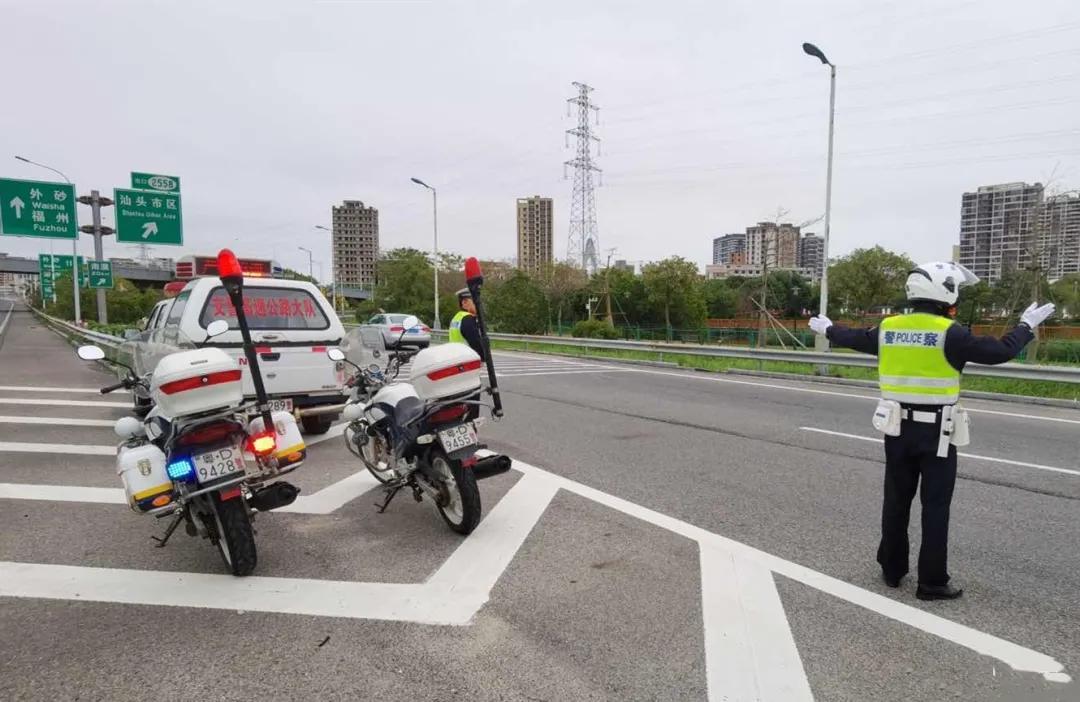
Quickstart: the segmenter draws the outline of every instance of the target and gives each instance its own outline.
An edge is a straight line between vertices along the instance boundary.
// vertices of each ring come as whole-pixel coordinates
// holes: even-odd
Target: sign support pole
[[[103,252],[103,236],[113,232],[110,228],[101,226],[101,207],[113,204],[109,198],[101,197],[99,190],[92,190],[90,196],[83,196],[78,199],[81,204],[88,204],[91,208],[93,226],[83,229],[93,235],[94,243],[94,261],[104,261]],[[103,324],[108,324],[107,313],[106,291],[99,287],[96,291],[96,304],[98,321]]]

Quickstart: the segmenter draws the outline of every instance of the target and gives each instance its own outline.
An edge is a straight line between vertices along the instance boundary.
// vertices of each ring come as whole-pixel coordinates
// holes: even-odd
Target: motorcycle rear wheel
[[[211,498],[212,515],[214,535],[212,537],[226,566],[234,576],[240,577],[249,575],[254,571],[257,564],[257,552],[249,513],[243,497],[237,497],[223,501],[218,494],[214,493]]]
[[[444,520],[451,529],[459,534],[468,535],[478,526],[481,517],[482,507],[478,485],[472,470],[461,465],[461,461],[452,461],[441,451],[434,451],[431,456],[432,473],[439,482],[439,486],[442,497],[436,501],[436,506]]]

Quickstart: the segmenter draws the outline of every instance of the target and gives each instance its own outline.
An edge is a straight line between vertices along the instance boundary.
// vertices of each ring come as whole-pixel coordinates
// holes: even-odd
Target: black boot
[[[892,576],[884,572],[883,571],[882,576],[883,581],[889,588],[898,588],[903,577],[904,576]]]
[[[953,587],[949,585],[932,586],[920,584],[917,589],[916,596],[919,600],[924,600],[928,601],[935,600],[953,600],[959,598],[963,593],[963,589]]]

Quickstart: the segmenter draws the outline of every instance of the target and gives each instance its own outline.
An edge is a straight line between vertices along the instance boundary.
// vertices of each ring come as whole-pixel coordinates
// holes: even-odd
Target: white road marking
[[[755,563],[743,560],[712,545],[701,543],[700,551],[702,611],[704,624],[707,683],[710,700],[759,700],[763,702],[813,702],[813,697],[802,662],[771,572]]]
[[[12,442],[0,441],[0,452],[16,452],[85,455],[101,455],[116,456],[116,446],[69,444]]]
[[[0,416],[0,423],[27,424],[71,426],[98,427],[112,427],[116,424],[114,420],[104,420],[77,418],[47,417],[23,416]]]
[[[730,553],[735,557],[753,562],[767,569],[886,617],[908,625],[979,653],[996,658],[1018,671],[1038,673],[1048,680],[1069,682],[1063,666],[1051,657],[878,594],[787,560],[588,486],[515,460],[514,467],[524,473],[539,472],[556,481],[559,487],[695,541]],[[1047,677],[1052,674],[1062,674],[1058,677]]]
[[[1080,476],[1080,470],[1076,470],[1008,459],[958,452],[957,456],[965,458],[1005,464],[1077,476]],[[811,432],[882,444],[884,439],[877,437],[870,437],[811,427],[804,426],[799,429]]]
[[[94,401],[38,399],[12,398],[0,397],[0,404],[32,405],[39,406],[89,407],[104,407],[129,409],[133,408],[131,403],[120,403],[100,401]]]
[[[53,485],[10,483],[0,483],[0,499],[38,500],[106,504],[127,504],[123,488],[111,488]]]
[[[437,572],[424,585],[359,583],[266,577],[235,578],[231,576],[0,562],[0,596],[113,602],[293,613],[321,616],[379,619],[434,624],[467,624],[486,600],[509,558],[532,528],[554,489],[564,489],[697,542],[700,548],[712,550],[702,557],[707,561],[718,552],[729,555],[741,568],[744,562],[783,576],[1002,662],[1019,671],[1038,673],[1051,682],[1070,682],[1063,666],[1051,657],[878,594],[525,463],[515,462],[515,468],[525,474],[458,550],[474,541],[487,547],[478,555],[472,545],[458,559],[454,553],[445,563],[446,573]],[[793,660],[784,631],[777,627],[773,618],[770,630],[785,641],[771,642],[781,650],[760,652],[761,658]],[[715,671],[707,671],[710,699],[726,699]],[[721,665],[722,651],[707,651],[706,665]],[[705,642],[717,645],[712,614]],[[796,674],[786,670],[788,685],[799,686]],[[774,690],[770,681],[757,681],[763,689]],[[714,610],[715,599],[706,599],[702,605]],[[762,675],[779,676],[777,670],[764,670]],[[332,489],[349,489],[338,482]],[[480,561],[470,566],[470,557]]]
[[[0,391],[9,392],[34,392],[51,393],[100,394],[98,388],[79,388],[57,387],[33,386],[0,386]]]

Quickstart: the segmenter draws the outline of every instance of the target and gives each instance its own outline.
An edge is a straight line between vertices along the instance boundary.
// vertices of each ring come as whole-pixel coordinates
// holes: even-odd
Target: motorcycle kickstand
[[[178,513],[169,525],[164,533],[163,537],[159,538],[155,536],[151,536],[152,539],[157,542],[156,548],[164,548],[171,536],[178,527],[183,518],[183,513]]]
[[[398,484],[399,485],[389,486],[383,489],[386,493],[386,499],[380,504],[376,504],[378,514],[384,513],[393,499],[403,486],[404,485]]]

